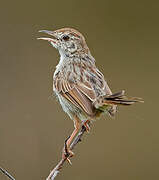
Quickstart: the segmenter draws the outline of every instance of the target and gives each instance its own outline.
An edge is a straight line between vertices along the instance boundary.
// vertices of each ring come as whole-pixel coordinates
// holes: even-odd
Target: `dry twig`
[[[67,159],[67,158],[71,157],[69,153],[67,151],[66,143],[67,141],[66,139],[64,147],[66,152],[65,158],[61,159],[54,169],[52,170],[46,180],[54,180],[57,175],[62,168],[64,163]],[[70,147],[70,150],[73,150],[75,146],[76,146],[78,142],[80,142],[83,135],[86,130],[86,127],[84,126],[83,125],[80,131],[76,137],[73,141]]]
[[[11,180],[15,180],[15,178],[6,170],[0,167],[0,171],[4,174]]]
[[[65,153],[65,158],[62,158],[56,166],[50,173],[46,180],[54,180],[57,175],[61,169],[62,169],[63,165],[68,158],[71,158],[71,156],[67,150],[67,145],[66,145],[68,138],[65,140],[64,147],[65,151],[66,155]],[[70,146],[70,150],[73,150],[78,143],[80,142],[82,137],[86,130],[86,127],[83,125],[80,131],[76,137],[75,138]],[[4,174],[11,180],[15,180],[16,179],[12,176],[11,175],[9,172],[4,169],[0,167],[0,171]]]

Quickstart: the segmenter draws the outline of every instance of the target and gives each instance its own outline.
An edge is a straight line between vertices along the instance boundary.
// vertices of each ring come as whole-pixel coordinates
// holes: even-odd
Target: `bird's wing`
[[[67,79],[65,78],[61,78],[61,76],[60,74],[55,77],[54,80],[53,87],[54,85],[54,90],[61,94],[64,97],[74,105],[82,110],[86,113],[91,116],[95,113],[95,108],[93,104],[94,101],[100,96],[107,95],[111,94],[110,88],[108,86],[105,80],[103,75],[97,68],[95,69],[89,69],[87,68],[86,72],[83,72],[83,74],[85,74],[86,79],[80,79],[80,80],[75,76],[74,78],[71,72],[70,78],[71,76],[71,81],[67,75]],[[75,81],[72,81],[72,79],[75,79]]]
[[[87,114],[91,116],[95,113],[95,109],[92,102],[95,100],[95,94],[93,88],[87,83],[80,83],[74,84],[69,82],[65,80],[62,80],[58,82],[54,81],[54,89],[57,91],[70,102],[75,106],[80,109],[84,111]]]

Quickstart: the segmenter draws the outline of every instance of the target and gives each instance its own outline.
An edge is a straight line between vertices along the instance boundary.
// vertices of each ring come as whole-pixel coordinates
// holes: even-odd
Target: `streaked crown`
[[[47,34],[51,35],[51,38],[42,37],[37,39],[41,39],[49,41],[52,45],[54,47],[60,51],[60,54],[63,53],[67,56],[72,55],[70,54],[78,53],[82,52],[87,53],[89,52],[89,49],[87,45],[84,37],[81,33],[76,30],[72,28],[64,28],[53,31],[43,30],[39,31]]]

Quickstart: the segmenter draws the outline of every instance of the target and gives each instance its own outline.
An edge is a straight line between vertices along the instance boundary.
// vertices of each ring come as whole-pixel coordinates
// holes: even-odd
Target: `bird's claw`
[[[89,123],[90,125],[90,120],[86,120],[83,124],[83,125],[85,128],[87,133],[91,132],[90,131],[90,127]]]
[[[70,136],[65,140],[64,147],[62,155],[62,159],[66,159],[71,166],[72,164],[72,163],[70,159],[69,158],[74,156],[74,153],[68,148],[67,143],[67,142],[70,137]]]

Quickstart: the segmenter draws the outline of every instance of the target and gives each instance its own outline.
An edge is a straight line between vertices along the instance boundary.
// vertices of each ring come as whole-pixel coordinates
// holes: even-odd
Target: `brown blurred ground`
[[[159,1],[148,1],[140,0],[136,1],[116,0],[94,1],[90,0],[44,1],[19,1],[21,0],[10,1],[6,0],[1,2],[0,9],[0,98],[0,165],[6,168],[15,176],[17,180],[34,180],[45,179],[51,169],[57,162],[61,156],[60,152],[62,148],[64,139],[70,134],[73,128],[73,123],[62,111],[55,99],[51,100],[48,97],[52,95],[52,72],[58,61],[59,57],[57,51],[50,46],[45,42],[35,40],[41,35],[37,30],[44,29],[54,30],[63,27],[73,27],[78,29],[86,36],[87,42],[97,62],[97,66],[101,69],[114,92],[123,89],[130,95],[142,97],[145,99],[145,103],[119,109],[120,111],[113,120],[105,116],[100,120],[95,122],[89,135],[86,135],[82,143],[75,151],[76,155],[73,161],[73,167],[66,164],[62,173],[56,178],[63,180],[96,180],[97,178],[103,180],[107,179],[112,180],[142,180],[159,179],[159,142],[158,97],[159,85],[158,81],[159,71],[159,28],[158,17]],[[8,179],[0,173],[0,180]]]

